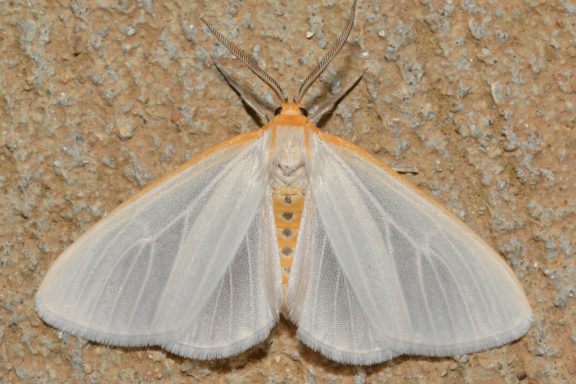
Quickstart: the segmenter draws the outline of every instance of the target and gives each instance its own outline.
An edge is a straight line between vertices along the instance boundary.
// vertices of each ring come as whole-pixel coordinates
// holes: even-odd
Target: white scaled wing
[[[450,214],[423,196],[396,176],[355,150],[326,134],[312,138],[312,157],[309,162],[310,188],[307,198],[287,294],[287,303],[301,339],[310,346],[336,361],[359,364],[377,363],[401,354],[411,354],[445,356],[462,354],[501,345],[525,334],[530,326],[531,312],[526,296],[510,268],[488,245]]]
[[[233,141],[150,189],[112,213],[87,232],[63,253],[49,271],[36,296],[36,306],[41,317],[50,324],[65,331],[94,341],[125,346],[157,345],[180,355],[196,358],[225,357],[239,352],[263,340],[277,319],[281,297],[281,278],[272,207],[267,177],[266,135]]]

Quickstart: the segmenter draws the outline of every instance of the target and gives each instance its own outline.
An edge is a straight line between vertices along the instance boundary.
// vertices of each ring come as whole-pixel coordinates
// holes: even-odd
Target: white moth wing
[[[393,351],[378,343],[372,328],[350,284],[337,260],[330,242],[318,217],[318,209],[313,195],[309,194],[306,197],[301,225],[286,295],[289,316],[294,323],[298,325],[298,336],[306,344],[333,360],[345,363],[361,364],[386,360],[394,356]]]
[[[41,317],[50,324],[65,331],[94,341],[125,346],[158,345],[177,354],[195,358],[225,357],[239,352],[263,340],[277,319],[281,297],[281,278],[272,207],[267,177],[267,135],[247,137],[235,140],[148,190],[103,219],[68,248],[49,270],[36,296],[36,307]]]
[[[397,176],[328,135],[322,134],[321,139],[314,135],[312,157],[308,166],[310,175],[310,192],[308,196],[287,293],[287,302],[293,319],[298,325],[298,332],[304,342],[334,360],[348,363],[369,364],[386,360],[401,354],[439,355],[457,355],[501,345],[525,334],[531,323],[531,310],[522,288],[508,265],[482,240],[450,214],[410,187]]]

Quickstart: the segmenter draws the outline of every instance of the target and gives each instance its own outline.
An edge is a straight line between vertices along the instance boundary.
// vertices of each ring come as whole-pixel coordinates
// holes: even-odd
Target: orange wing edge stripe
[[[249,132],[232,137],[196,155],[184,163],[155,180],[146,186],[141,190],[113,209],[107,216],[112,214],[136,200],[146,193],[160,185],[172,177],[201,161],[213,154],[228,148],[241,145],[246,144],[260,137],[265,132],[262,130],[251,132]]]

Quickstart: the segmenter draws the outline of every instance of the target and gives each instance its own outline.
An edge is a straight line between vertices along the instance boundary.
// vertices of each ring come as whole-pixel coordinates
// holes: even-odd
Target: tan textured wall
[[[193,1],[31,0],[1,1],[0,9],[0,383],[31,382],[282,383],[565,383],[576,382],[575,268],[576,186],[576,1],[362,0],[350,43],[309,96],[323,98],[362,68],[368,69],[365,77],[325,124],[325,129],[360,145],[393,166],[418,167],[419,174],[406,176],[467,222],[511,263],[525,288],[535,312],[535,323],[527,336],[512,345],[456,359],[404,357],[369,368],[341,366],[322,358],[296,340],[294,327],[283,319],[265,342],[238,357],[221,361],[201,362],[183,359],[158,350],[110,348],[72,338],[44,325],[33,309],[32,296],[51,262],[70,243],[105,214],[142,187],[195,154],[239,132],[258,128],[208,60],[208,51],[220,57],[226,53],[205,33],[198,16],[203,15],[258,58],[292,93],[342,27],[351,2],[329,0],[280,2],[255,0],[201,3]],[[226,60],[237,77],[271,97],[270,93],[234,60]]]

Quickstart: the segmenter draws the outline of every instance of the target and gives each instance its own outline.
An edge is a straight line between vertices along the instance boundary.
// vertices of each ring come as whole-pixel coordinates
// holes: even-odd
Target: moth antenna
[[[260,67],[254,58],[227,38],[204,19],[201,16],[201,19],[205,24],[209,30],[230,52],[247,66],[253,73],[270,87],[275,93],[282,103],[288,100],[286,95],[278,83],[267,73]]]
[[[321,74],[340,51],[345,43],[353,27],[355,16],[356,0],[355,0],[352,6],[347,24],[340,36],[327,53],[312,71],[309,76],[305,79],[300,88],[298,95],[294,98],[294,102],[299,103],[308,89]]]

